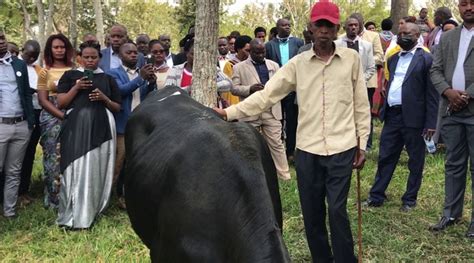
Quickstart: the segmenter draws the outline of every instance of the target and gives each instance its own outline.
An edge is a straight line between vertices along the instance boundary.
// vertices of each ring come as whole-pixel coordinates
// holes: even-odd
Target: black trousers
[[[400,157],[404,145],[409,156],[408,167],[410,172],[408,177],[406,191],[402,198],[402,203],[409,205],[416,205],[417,195],[422,182],[422,176],[425,158],[425,144],[422,136],[423,128],[414,128],[404,127],[401,108],[391,108],[387,108],[386,116],[380,139],[380,143],[378,165],[374,183],[370,191],[370,200],[379,203],[383,203],[386,198],[385,192],[390,182]]]
[[[35,158],[36,148],[40,138],[41,134],[39,123],[39,118],[41,110],[35,109],[35,128],[33,129],[23,162],[21,172],[21,178],[18,195],[20,196],[28,193],[30,188],[31,178],[33,165]]]
[[[288,95],[281,101],[284,119],[284,126],[286,137],[285,143],[286,145],[286,152],[287,158],[294,155],[294,153],[296,146],[296,134],[298,115],[298,106],[295,102],[296,98],[296,92],[292,92]]]
[[[352,165],[355,155],[355,148],[343,152],[328,156],[321,156],[302,151],[298,149],[295,158],[296,162],[297,180],[307,240],[312,257],[314,262],[357,262],[353,249],[354,244],[346,207],[352,172]],[[328,239],[328,233],[326,225],[326,215],[327,211],[329,215],[329,225],[331,233],[332,253]],[[328,208],[326,213],[326,199]]]

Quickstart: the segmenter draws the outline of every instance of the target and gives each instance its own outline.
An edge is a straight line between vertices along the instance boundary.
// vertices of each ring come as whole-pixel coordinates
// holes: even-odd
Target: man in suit
[[[279,68],[277,63],[265,58],[265,45],[263,40],[256,38],[250,42],[250,57],[234,66],[232,78],[233,85],[231,89],[232,95],[239,96],[241,101],[255,92],[263,89],[265,84]],[[282,120],[281,103],[277,102],[274,106],[258,115],[243,118],[239,120],[250,123],[253,126],[261,131],[269,147],[279,178],[286,180],[290,180],[290,174],[285,152],[285,148],[281,138],[282,129],[281,118]]]
[[[274,61],[281,67],[285,65],[289,60],[298,54],[298,49],[304,45],[304,40],[291,36],[291,25],[288,19],[278,19],[276,24],[277,32],[277,36],[265,44],[266,52],[266,58]],[[296,93],[292,92],[286,97],[282,101],[285,125],[284,126],[286,137],[286,153],[288,159],[292,160],[294,155],[296,138],[296,130],[298,115],[298,107],[296,103]]]
[[[421,33],[417,24],[407,23],[399,29],[398,43],[401,47],[402,51],[391,57],[388,62],[390,76],[388,84],[386,100],[382,109],[380,117],[384,124],[380,139],[380,146],[378,164],[375,180],[370,192],[366,205],[374,207],[381,206],[386,198],[385,192],[398,162],[401,152],[404,146],[409,156],[408,167],[410,171],[408,179],[406,192],[402,197],[402,205],[399,211],[408,212],[416,206],[417,194],[421,185],[425,154],[424,136],[428,141],[435,132],[438,107],[438,96],[429,76],[429,71],[432,64],[432,56],[416,43]]]
[[[384,59],[384,55],[382,45],[379,34],[375,32],[365,29],[364,24],[364,19],[361,13],[354,13],[349,16],[358,20],[359,24],[359,38],[366,41],[372,43],[373,52],[373,56],[375,61],[376,69],[377,70],[383,66]],[[377,74],[374,74],[367,83],[369,101],[372,107],[373,96],[377,87]],[[371,122],[371,130],[367,146],[367,150],[370,150],[372,146],[373,126]]]
[[[362,63],[366,84],[376,72],[376,68],[374,58],[373,56],[372,43],[366,41],[359,38],[358,34],[360,27],[358,20],[354,18],[346,18],[345,27],[346,35],[342,37],[335,41],[336,46],[343,47],[351,48],[358,52]]]
[[[109,31],[110,47],[101,50],[101,54],[102,56],[99,63],[99,67],[106,73],[112,69],[122,66],[121,61],[119,54],[120,47],[128,41],[128,35],[127,30],[125,26],[118,24],[116,24],[111,27]],[[138,56],[138,66],[142,66],[145,62],[144,56],[140,53]]]
[[[446,147],[445,178],[445,200],[442,217],[438,223],[429,228],[433,231],[440,231],[457,222],[462,217],[467,168],[470,159],[471,178],[474,179],[474,136],[474,71],[474,42],[473,38],[474,32],[474,4],[472,0],[459,0],[459,10],[463,21],[463,25],[443,34],[436,52],[435,51],[433,66],[431,70],[431,78],[436,89],[442,96],[442,101],[440,105],[441,123],[441,135]],[[474,209],[471,215],[471,222],[466,236],[474,238]]]
[[[24,157],[35,121],[35,117],[30,89],[27,66],[25,62],[11,55],[8,49],[7,40],[4,32],[0,29],[0,169],[4,174],[4,184],[0,184],[3,191],[3,216],[10,219],[17,217],[16,206],[21,176],[21,170]]]
[[[171,44],[171,40],[170,35],[166,34],[163,34],[159,36],[159,39],[165,52],[167,65],[171,68],[175,65],[174,64],[173,62],[175,58],[175,54],[173,54],[170,50]]]
[[[140,68],[138,65],[138,50],[134,43],[126,43],[121,46],[119,52],[122,66],[112,69],[108,72],[116,81],[119,87],[122,97],[121,109],[116,118],[117,142],[117,150],[114,177],[114,183],[117,184],[117,190],[119,197],[119,205],[121,208],[125,208],[122,188],[123,184],[123,181],[120,175],[124,161],[125,155],[124,133],[126,124],[129,116],[135,107],[137,107],[147,94],[156,88],[156,78],[151,64],[146,64]]]

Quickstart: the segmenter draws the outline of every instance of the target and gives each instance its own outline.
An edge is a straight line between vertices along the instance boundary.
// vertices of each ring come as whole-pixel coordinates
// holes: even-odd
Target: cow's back
[[[133,228],[151,251],[152,260],[166,262],[284,262],[289,259],[281,235],[281,205],[275,168],[267,146],[256,130],[246,123],[229,123],[222,120],[211,110],[196,102],[179,89],[169,87],[150,95],[132,115],[127,125],[126,136],[126,151],[127,155],[125,188],[127,207]]]

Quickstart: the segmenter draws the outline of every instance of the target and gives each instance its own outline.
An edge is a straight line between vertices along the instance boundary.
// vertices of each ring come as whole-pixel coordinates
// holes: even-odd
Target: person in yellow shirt
[[[250,46],[251,36],[244,35],[236,38],[235,42],[234,47],[236,51],[236,55],[225,64],[223,69],[223,73],[232,79],[233,71],[233,66],[238,63],[245,60],[249,57]],[[225,100],[231,105],[237,104],[240,100],[239,96],[232,95],[230,91],[226,92],[222,92],[221,97]]]
[[[307,238],[313,261],[318,262],[357,262],[353,249],[353,239],[346,208],[348,194],[353,168],[362,168],[365,161],[365,151],[370,129],[370,111],[363,71],[358,53],[351,49],[335,46],[334,41],[340,26],[339,9],[335,3],[325,1],[316,3],[311,10],[310,29],[313,34],[313,48],[296,56],[275,73],[262,90],[255,92],[240,103],[225,109],[213,109],[225,119],[232,120],[260,114],[274,105],[291,92],[296,91],[299,108],[298,122],[296,138],[296,167],[298,186]],[[329,245],[328,232],[326,226],[326,216],[329,212],[329,222],[332,244],[332,251]],[[356,143],[359,136],[360,144]]]

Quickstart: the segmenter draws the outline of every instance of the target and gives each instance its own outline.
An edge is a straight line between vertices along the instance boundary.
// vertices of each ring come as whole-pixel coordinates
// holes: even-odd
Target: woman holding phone
[[[167,78],[170,67],[167,65],[165,51],[162,44],[159,40],[155,39],[149,42],[150,57],[148,62],[153,64],[154,73],[156,78],[157,89],[161,89],[165,87],[166,78]]]
[[[37,91],[39,103],[43,109],[40,115],[40,121],[41,137],[40,141],[43,151],[44,182],[45,188],[44,206],[47,208],[57,208],[58,202],[59,156],[59,150],[58,139],[61,127],[61,123],[64,118],[64,112],[59,109],[57,105],[57,84],[62,75],[73,67],[72,59],[74,55],[74,50],[68,38],[61,34],[56,34],[49,37],[46,42],[44,52],[44,60],[45,66],[38,75]]]
[[[85,42],[80,45],[80,51],[82,67],[68,71],[61,78],[58,85],[58,104],[60,108],[66,110],[66,117],[60,137],[61,149],[60,169],[61,173],[59,201],[58,225],[74,229],[86,229],[90,227],[98,214],[104,210],[109,202],[113,178],[116,147],[116,138],[115,121],[112,112],[118,112],[120,108],[121,94],[113,77],[105,74],[98,66],[100,58],[100,45],[94,42]]]

